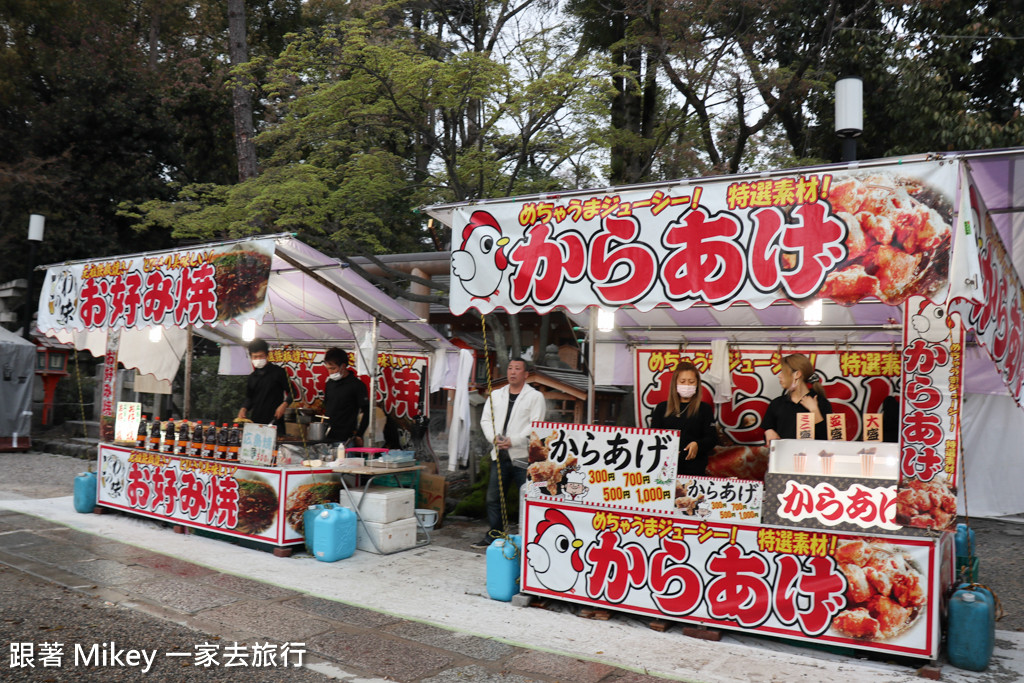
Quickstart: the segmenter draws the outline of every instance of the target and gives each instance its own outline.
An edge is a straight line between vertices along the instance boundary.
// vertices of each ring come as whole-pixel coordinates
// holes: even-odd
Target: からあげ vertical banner
[[[944,305],[935,304],[920,296],[909,299],[905,308],[900,431],[900,481],[897,496],[897,521],[906,526],[939,529],[948,528],[956,518],[956,491],[960,443],[960,413],[962,402],[962,366],[965,331],[958,314],[950,314]]]

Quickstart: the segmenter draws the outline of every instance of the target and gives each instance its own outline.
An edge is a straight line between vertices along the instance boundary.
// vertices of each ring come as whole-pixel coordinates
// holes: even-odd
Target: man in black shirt
[[[350,369],[350,360],[348,352],[338,348],[331,348],[325,353],[324,364],[330,374],[325,384],[324,397],[324,414],[330,420],[326,440],[334,443],[343,442],[348,446],[362,447],[362,435],[367,427],[369,419],[369,404],[367,388]]]
[[[290,382],[284,369],[268,362],[269,347],[266,341],[257,339],[250,343],[248,347],[250,358],[255,370],[247,377],[245,402],[239,411],[236,420],[248,419],[257,424],[276,424],[279,434],[283,434],[285,429],[283,416],[292,399]]]

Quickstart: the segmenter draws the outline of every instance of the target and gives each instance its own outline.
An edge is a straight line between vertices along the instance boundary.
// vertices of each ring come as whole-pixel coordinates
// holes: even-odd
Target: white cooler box
[[[351,490],[351,499],[357,507],[360,518],[364,521],[369,523],[386,524],[414,517],[415,503],[415,490],[411,489],[377,486],[370,486],[364,496],[363,491]],[[345,507],[350,507],[349,500],[343,490],[340,495],[340,504]]]
[[[417,525],[416,517],[412,517],[388,523],[377,523],[368,521],[364,524],[357,524],[357,549],[368,552],[375,552],[377,551],[367,534],[371,535],[382,553],[388,553],[415,547],[416,543]]]

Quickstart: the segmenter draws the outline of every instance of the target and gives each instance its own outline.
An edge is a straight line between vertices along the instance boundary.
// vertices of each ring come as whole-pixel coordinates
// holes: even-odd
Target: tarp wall
[[[36,345],[0,327],[0,398],[0,445],[20,448],[18,441],[28,439],[31,431],[33,379],[36,356]]]

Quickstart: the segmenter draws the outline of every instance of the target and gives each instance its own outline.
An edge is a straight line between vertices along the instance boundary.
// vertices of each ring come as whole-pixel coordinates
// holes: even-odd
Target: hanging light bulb
[[[162,327],[158,325],[154,325],[149,328],[148,337],[150,342],[159,343],[162,339]]]
[[[249,319],[245,320],[242,326],[242,340],[249,343],[255,339],[256,331],[256,319]]]
[[[803,309],[804,321],[806,325],[818,325],[822,323],[823,307],[823,301],[819,299],[811,302],[807,307]]]
[[[615,311],[603,308],[598,308],[597,321],[597,327],[600,332],[609,332],[614,329],[615,321]]]

